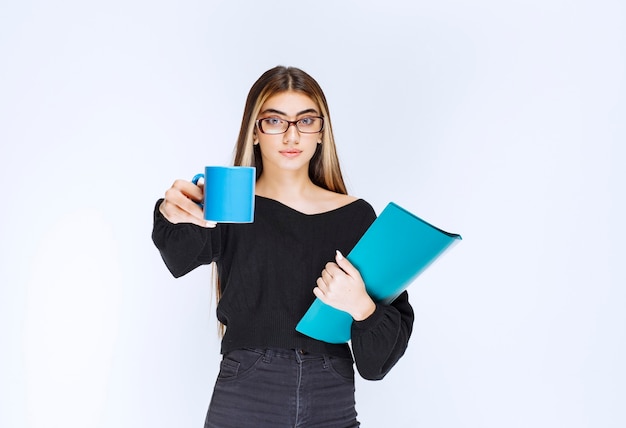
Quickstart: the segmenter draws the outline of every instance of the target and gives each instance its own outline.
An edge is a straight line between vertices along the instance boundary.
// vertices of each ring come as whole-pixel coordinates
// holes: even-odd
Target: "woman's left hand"
[[[313,291],[316,297],[326,304],[340,310],[347,312],[357,321],[363,320],[370,316],[376,309],[376,305],[366,291],[364,283],[358,270],[338,251],[336,253],[336,263],[331,262],[327,263],[321,275],[317,280],[317,286]]]

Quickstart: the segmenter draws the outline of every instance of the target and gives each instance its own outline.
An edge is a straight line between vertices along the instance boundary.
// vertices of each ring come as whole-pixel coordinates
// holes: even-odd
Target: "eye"
[[[298,121],[300,125],[309,126],[313,125],[316,119],[317,118],[311,117],[304,117]]]
[[[283,123],[283,120],[274,117],[272,118],[268,118],[264,119],[264,122],[270,126],[275,126],[279,125]]]

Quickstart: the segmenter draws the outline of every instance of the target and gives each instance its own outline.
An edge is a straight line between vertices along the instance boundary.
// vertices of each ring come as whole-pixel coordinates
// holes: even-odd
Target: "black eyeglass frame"
[[[324,117],[320,116],[307,116],[307,117],[294,121],[290,121],[285,119],[268,117],[266,118],[257,119],[254,123],[261,133],[268,135],[280,135],[286,133],[291,125],[294,125],[299,133],[308,134],[315,134],[323,131],[325,123]],[[268,119],[278,119],[289,124],[283,132],[275,133],[269,133],[263,130],[261,122]],[[298,123],[302,120],[308,118],[320,119],[322,123],[319,131],[310,132],[308,131],[303,131],[299,128]]]

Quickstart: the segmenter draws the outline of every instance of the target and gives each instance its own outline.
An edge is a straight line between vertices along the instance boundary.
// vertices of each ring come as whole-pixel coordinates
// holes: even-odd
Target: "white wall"
[[[379,212],[390,199],[450,231],[461,233],[465,239],[410,288],[417,318],[408,353],[383,382],[358,382],[357,404],[364,427],[622,427],[626,425],[626,288],[624,239],[626,11],[621,0],[571,1],[320,1],[316,2],[126,1],[88,2],[63,0],[0,2],[0,168],[2,208],[0,226],[0,427],[193,427],[202,425],[220,357],[207,267],[176,281],[169,276],[150,240],[152,206],[176,177],[190,177],[206,163],[229,163],[247,90],[262,72],[277,64],[300,66],[318,79],[329,99],[344,170],[351,192],[370,201]]]

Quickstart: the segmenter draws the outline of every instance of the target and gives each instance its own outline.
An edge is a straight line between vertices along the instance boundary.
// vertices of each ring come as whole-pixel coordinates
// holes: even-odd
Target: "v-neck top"
[[[270,204],[276,204],[283,207],[288,210],[292,211],[303,216],[313,217],[314,216],[321,216],[332,213],[336,211],[348,208],[348,206],[357,203],[364,202],[368,205],[365,201],[361,199],[357,199],[344,205],[326,211],[314,213],[305,213],[297,209],[277,200],[267,197],[255,195],[255,200],[257,204],[259,200],[266,201]]]
[[[216,262],[221,290],[221,298],[217,306],[217,317],[226,327],[221,346],[222,353],[241,348],[263,348],[303,349],[309,352],[348,358],[352,356],[348,344],[331,344],[308,337],[296,331],[295,326],[315,299],[313,289],[326,263],[334,260],[336,249],[347,255],[377,216],[371,205],[361,198],[338,208],[320,213],[306,214],[270,198],[256,196],[254,222],[247,224],[219,224],[213,229],[185,223],[172,225],[158,210],[159,202],[155,208],[153,239],[171,273],[177,278],[201,265]],[[375,312],[365,320],[353,323],[351,344],[358,370],[364,378],[375,379],[382,378],[405,351],[412,328],[414,316],[406,292],[390,305],[377,304]]]

